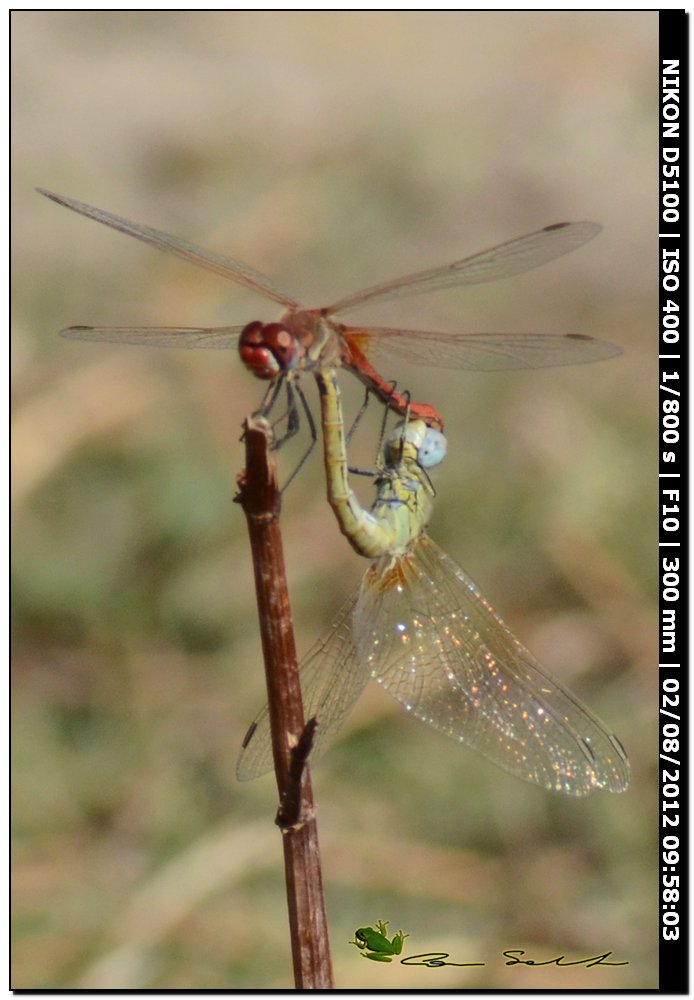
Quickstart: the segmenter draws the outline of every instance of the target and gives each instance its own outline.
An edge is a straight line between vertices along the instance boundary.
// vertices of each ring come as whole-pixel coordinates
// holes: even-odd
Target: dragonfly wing
[[[72,340],[107,342],[158,347],[168,347],[192,349],[222,349],[235,348],[244,325],[216,328],[162,327],[107,327],[73,326],[60,331],[60,335]]]
[[[578,796],[600,789],[621,793],[628,785],[629,767],[623,748],[594,715],[555,680],[551,678],[502,622],[471,579],[425,535],[410,552],[395,563],[385,557],[373,564],[365,576],[354,619],[359,651],[372,676],[415,716],[454,739],[467,744],[513,774],[550,790]]]
[[[327,313],[343,312],[357,307],[368,301],[385,301],[406,296],[420,294],[449,287],[476,284],[493,281],[525,272],[576,249],[597,235],[603,227],[591,221],[550,225],[540,230],[446,265],[402,277],[367,289],[342,299],[327,309]]]
[[[267,277],[249,265],[230,257],[200,248],[189,242],[156,229],[140,224],[73,199],[37,187],[40,193],[59,204],[109,227],[140,240],[158,249],[176,256],[249,288],[268,298],[288,307],[296,307],[297,303],[290,297],[276,289]]]
[[[341,332],[344,339],[370,358],[377,361],[382,358],[391,362],[400,358],[417,365],[478,371],[493,371],[542,368],[587,363],[610,358],[622,353],[621,348],[609,342],[578,334],[488,333],[453,334],[428,331],[417,331],[388,328],[375,328],[361,329],[347,327]]]
[[[315,761],[339,732],[369,679],[369,672],[359,659],[353,639],[352,621],[357,594],[342,609],[330,628],[312,648],[299,666],[305,720],[316,718],[318,723],[310,757],[311,762]],[[249,730],[237,764],[237,778],[242,781],[251,780],[273,770],[273,761],[268,708],[266,705]]]

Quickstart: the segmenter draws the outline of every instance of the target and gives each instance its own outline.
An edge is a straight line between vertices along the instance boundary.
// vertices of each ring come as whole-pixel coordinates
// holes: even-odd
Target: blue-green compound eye
[[[443,433],[432,428],[427,428],[423,441],[419,448],[417,458],[418,464],[423,468],[430,468],[440,463],[446,455],[447,447],[447,442]]]

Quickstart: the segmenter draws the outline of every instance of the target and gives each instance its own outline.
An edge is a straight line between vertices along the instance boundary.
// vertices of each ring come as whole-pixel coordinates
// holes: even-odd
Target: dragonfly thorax
[[[341,363],[342,347],[340,333],[343,328],[341,324],[336,323],[324,315],[321,309],[290,309],[282,316],[281,321],[291,332],[302,354],[302,362],[308,368],[318,366],[322,368],[339,367]]]

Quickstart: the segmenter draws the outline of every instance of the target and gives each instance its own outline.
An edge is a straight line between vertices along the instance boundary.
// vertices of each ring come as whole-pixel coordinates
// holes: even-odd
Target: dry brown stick
[[[269,451],[273,432],[263,417],[250,417],[245,421],[246,467],[238,480],[240,501],[247,518],[254,569],[261,637],[265,665],[274,761],[280,801],[277,823],[282,831],[289,916],[295,983],[296,989],[333,989],[327,922],[323,894],[318,839],[310,774],[305,766],[315,724],[304,725],[296,652],[279,522],[280,494],[277,486],[276,465]]]

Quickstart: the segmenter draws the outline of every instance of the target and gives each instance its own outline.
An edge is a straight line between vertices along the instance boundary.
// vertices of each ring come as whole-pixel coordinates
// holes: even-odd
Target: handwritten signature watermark
[[[448,952],[430,952],[400,957],[405,938],[411,936],[400,930],[389,939],[388,932],[388,921],[379,920],[375,927],[369,926],[360,927],[355,932],[354,940],[350,942],[360,950],[362,957],[382,963],[390,963],[397,959],[402,965],[438,968],[446,966],[465,967],[485,967],[487,962],[462,962],[451,960]],[[526,949],[507,949],[501,953],[506,966],[547,967],[573,967],[582,966],[589,968],[600,966],[618,967],[628,965],[629,961],[611,961],[612,951],[576,959],[569,959],[563,954],[546,959],[536,959],[528,957]]]

